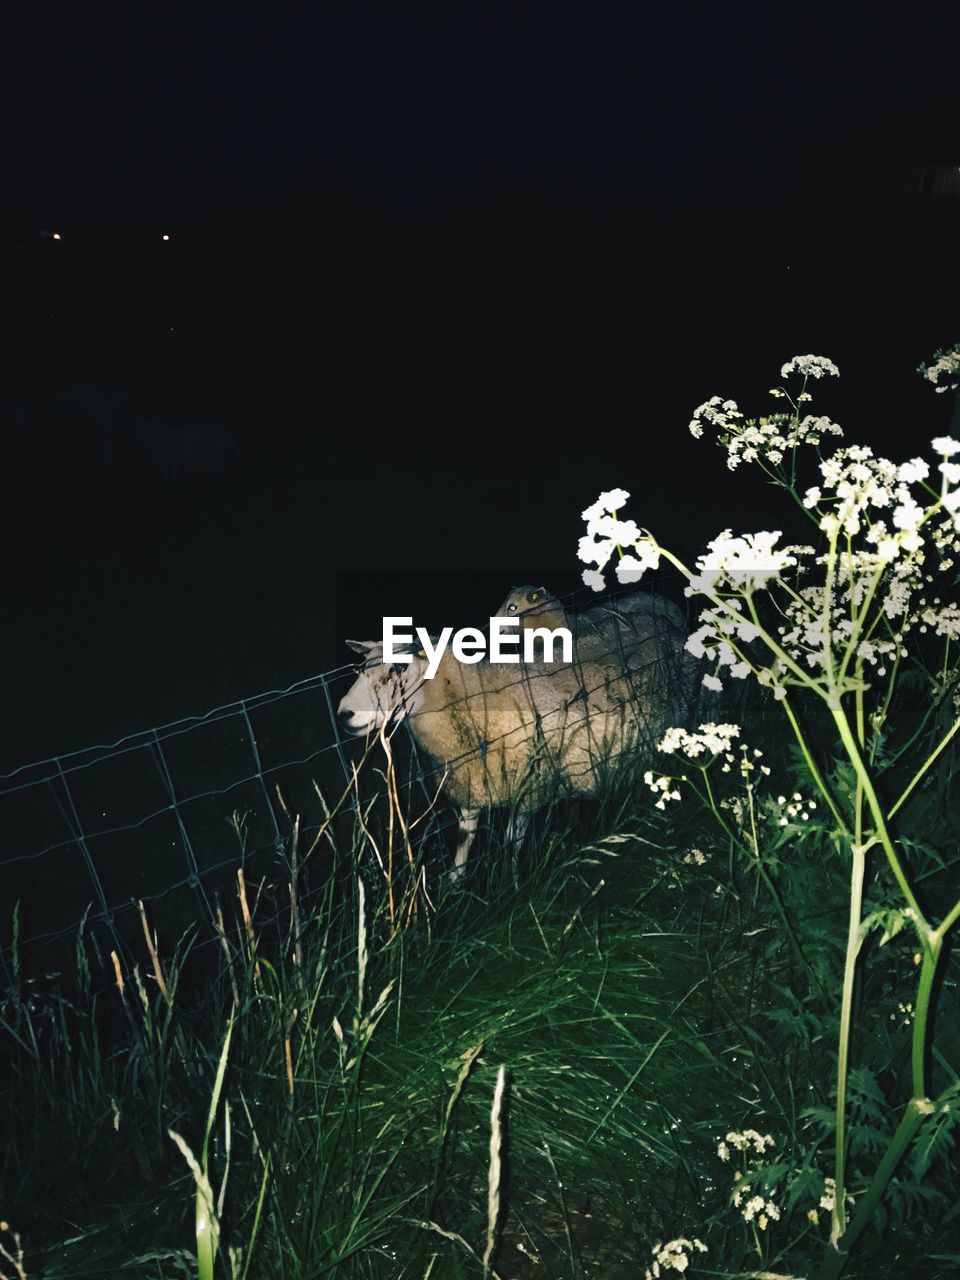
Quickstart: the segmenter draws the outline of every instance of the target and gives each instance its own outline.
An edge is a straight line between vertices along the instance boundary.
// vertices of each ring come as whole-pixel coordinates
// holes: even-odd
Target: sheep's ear
[[[357,653],[364,655],[368,654],[375,646],[377,642],[359,641],[348,639],[345,642],[350,649]]]
[[[528,594],[527,599],[529,603],[534,604],[542,600],[546,595],[546,589],[541,586],[531,590]]]

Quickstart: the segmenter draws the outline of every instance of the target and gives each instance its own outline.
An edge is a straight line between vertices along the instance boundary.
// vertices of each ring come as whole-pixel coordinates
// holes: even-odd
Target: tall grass
[[[78,936],[74,965],[58,979],[27,979],[20,967],[2,1005],[3,1218],[18,1234],[29,1277],[395,1277],[631,1277],[643,1275],[661,1241],[697,1236],[709,1242],[697,1264],[705,1274],[772,1273],[813,1274],[830,1216],[817,1209],[831,1166],[830,1046],[845,927],[842,863],[822,832],[810,831],[790,847],[765,846],[752,864],[690,815],[681,823],[648,809],[639,779],[622,770],[597,803],[542,814],[514,866],[494,824],[462,887],[432,890],[442,851],[426,841],[428,896],[402,929],[372,849],[370,815],[345,842],[338,835],[311,899],[278,928],[259,918],[256,895],[241,883],[211,946],[192,929],[179,940],[156,937],[145,914],[140,965],[128,970],[101,953],[86,928]],[[900,1176],[887,1203],[888,1237],[867,1234],[863,1257],[876,1275],[952,1273],[960,1242],[947,1163],[934,1157],[925,1179]],[[875,1149],[890,1123],[897,1082],[909,1068],[909,1017],[897,1008],[914,958],[901,933],[886,946],[861,998],[880,998],[893,1015],[863,1034],[850,1141]],[[772,1135],[768,1156],[742,1167],[782,1213],[761,1232],[731,1209],[732,1168],[716,1155],[725,1134],[745,1129]],[[944,758],[940,771],[949,812],[953,763]],[[802,942],[802,954],[788,942],[784,916]],[[941,1047],[945,1073],[960,1044]],[[0,1253],[0,1275],[17,1274]]]

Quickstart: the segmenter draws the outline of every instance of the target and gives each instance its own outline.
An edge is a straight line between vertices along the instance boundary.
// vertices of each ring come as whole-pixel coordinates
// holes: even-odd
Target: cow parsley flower
[[[774,1138],[770,1135],[763,1135],[752,1129],[747,1129],[742,1131],[731,1131],[726,1134],[726,1142],[736,1150],[742,1152],[750,1151],[751,1146],[757,1155],[762,1155],[768,1148],[772,1148],[775,1144]]]
[[[641,531],[633,520],[623,521],[611,515],[605,515],[588,522],[587,530],[589,535],[607,540],[615,545],[626,546],[635,544],[642,536]]]
[[[928,364],[921,364],[917,371],[933,384],[936,392],[941,393],[960,388],[960,342],[952,348],[937,350],[932,361]]]
[[[633,544],[636,555],[624,554],[618,561],[616,567],[616,575],[619,581],[624,584],[636,583],[647,570],[655,570],[659,567],[660,556],[655,544],[649,539],[644,539]]]
[[[927,478],[929,474],[929,466],[925,460],[918,457],[901,464],[898,469],[897,478],[901,483],[910,484],[919,482]]]
[[[960,610],[930,599],[933,567],[947,573],[960,557],[960,441],[946,435],[933,440],[936,464],[917,456],[898,464],[861,445],[846,446],[819,460],[820,482],[798,492],[793,469],[775,477],[796,495],[825,536],[826,550],[782,544],[779,530],[735,534],[728,528],[713,539],[690,572],[660,547],[649,533],[615,514],[629,495],[624,489],[607,491],[584,514],[588,528],[578,547],[586,586],[602,591],[606,567],[616,558],[616,579],[631,585],[665,557],[687,574],[686,595],[707,597],[684,648],[704,665],[699,677],[706,689],[721,691],[726,678],[743,679],[753,673],[778,701],[787,697],[790,686],[820,684],[846,690],[861,686],[871,672],[882,679],[906,653],[906,637],[915,628],[960,641]],[[746,420],[735,401],[716,396],[699,406],[690,425],[694,436],[715,427],[732,466],[756,460],[770,472],[800,443],[816,444],[841,430],[826,417],[799,414],[800,397],[784,392],[796,412]],[[799,356],[783,365],[782,374],[814,379],[837,375],[836,365],[824,357]],[[753,596],[769,592],[774,613]],[[940,496],[935,495],[930,477],[940,472]]]
[[[815,800],[804,800],[800,792],[795,792],[789,799],[783,795],[779,795],[776,799],[776,805],[780,815],[777,820],[779,826],[784,827],[799,819],[806,822],[817,807]]]
[[[585,535],[579,539],[578,558],[586,564],[595,564],[601,567],[606,564],[615,548],[615,544],[608,540],[596,541],[593,536]]]
[[[612,514],[621,509],[630,497],[629,492],[623,489],[617,488],[601,493],[595,503],[582,512],[582,518],[588,522],[600,519],[607,514]]]
[[[795,372],[805,376],[818,379],[824,376],[839,376],[839,369],[830,359],[821,356],[808,355],[794,357],[781,367],[781,376],[785,378]]]
[[[750,533],[735,537],[728,528],[709,543],[706,554],[699,557],[696,564],[700,574],[692,577],[684,592],[688,597],[700,593],[712,593],[724,587],[747,593],[762,587],[772,578],[779,576],[783,569],[798,562],[788,547],[777,549],[775,545],[782,535],[780,531]]]
[[[596,502],[581,513],[587,524],[587,532],[579,540],[578,557],[581,561],[596,568],[582,573],[583,582],[597,592],[603,590],[606,584],[602,572],[615,552],[619,552],[616,574],[620,583],[635,583],[647,569],[655,569],[659,566],[660,553],[653,539],[632,520],[620,520],[612,513],[628,500],[630,494],[624,489],[615,489],[600,495]]]
[[[923,624],[918,628],[922,635],[931,627],[936,635],[954,641],[960,640],[960,606],[951,602],[940,608],[928,607],[923,609],[920,615]]]
[[[860,445],[839,451],[820,463],[823,484],[806,492],[805,506],[817,509],[821,529],[835,542],[831,582],[817,581],[813,573],[828,563],[809,548],[775,546],[776,534],[757,535],[738,541],[726,530],[699,561],[686,592],[711,595],[713,603],[700,614],[699,624],[685,644],[694,657],[713,659],[717,665],[714,679],[724,667],[735,676],[752,669],[780,700],[797,677],[785,667],[786,658],[814,672],[827,671],[831,653],[851,646],[861,662],[884,674],[887,662],[903,655],[904,638],[926,609],[924,558],[925,529],[929,534],[944,566],[950,567],[960,539],[960,463],[941,462],[943,511],[933,520],[928,491],[922,496],[911,491],[911,484],[925,484],[929,466],[920,458],[898,466]],[[738,634],[742,600],[722,596],[729,588],[742,596],[782,575],[785,567],[792,568],[790,595],[780,600],[782,620],[775,628],[785,657],[752,658],[747,668],[741,648],[750,633]],[[960,444],[946,437],[934,442],[945,459],[960,451]],[[882,627],[861,614],[869,604],[878,611]],[[761,572],[750,568],[753,558],[768,561]],[[952,621],[948,614],[943,626],[949,631]],[[929,616],[923,624],[935,625]]]
[[[808,414],[801,419],[798,413],[779,413],[746,420],[734,401],[715,396],[697,408],[689,425],[691,435],[701,438],[707,425],[715,427],[718,433],[718,443],[728,452],[728,468],[734,470],[743,462],[759,462],[779,466],[788,452],[803,444],[818,446],[826,435],[843,435],[842,429],[827,417]]]
[[[672,1270],[684,1273],[688,1268],[692,1251],[707,1253],[707,1247],[698,1239],[677,1238],[664,1244],[658,1243],[652,1247],[653,1264],[645,1270],[645,1280],[658,1280],[663,1272]]]
[[[726,435],[739,433],[743,417],[735,401],[718,396],[714,397],[697,407],[689,424],[689,432],[696,438],[702,438],[705,425],[711,425],[717,428],[722,438]]]
[[[674,785],[674,779],[669,776],[655,774],[649,770],[644,773],[644,783],[659,797],[654,807],[665,811],[667,801],[680,801],[681,793]]]
[[[740,735],[740,726],[735,724],[707,722],[700,725],[698,731],[690,733],[681,727],[674,727],[667,729],[658,746],[658,750],[666,754],[672,754],[679,751],[693,761],[706,753],[717,755],[729,751],[733,739]]]

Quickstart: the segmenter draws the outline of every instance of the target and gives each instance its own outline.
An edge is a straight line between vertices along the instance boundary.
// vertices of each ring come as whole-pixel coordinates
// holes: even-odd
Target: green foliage
[[[272,1277],[479,1276],[485,1237],[490,1098],[500,1062],[511,1071],[501,1243],[492,1265],[498,1275],[642,1274],[656,1240],[700,1236],[711,1250],[689,1264],[729,1270],[772,1262],[789,1244],[794,1259],[818,1257],[826,1228],[811,1225],[830,1167],[829,1057],[835,1023],[842,917],[817,889],[837,854],[819,817],[788,842],[770,822],[771,866],[813,970],[785,945],[784,920],[744,854],[723,850],[703,822],[656,820],[623,800],[631,790],[624,778],[598,805],[567,813],[571,825],[543,829],[523,850],[520,887],[495,843],[479,854],[470,883],[441,897],[433,914],[392,936],[372,865],[360,851],[367,888],[362,916],[355,876],[333,876],[315,911],[303,915],[302,959],[255,919],[252,949],[240,918],[229,934],[233,966],[186,940],[159,959],[171,1001],[137,974],[122,1000],[81,937],[73,994],[36,993],[28,1022],[4,1022],[24,1042],[2,1093],[14,1140],[4,1168],[9,1217],[17,1217],[28,1253],[48,1276],[128,1274],[132,1258],[147,1276],[207,1275]],[[913,1230],[942,1199],[958,1106],[955,1091],[922,1128],[915,1159],[892,1187],[888,1209],[901,1230]],[[879,1072],[898,1074],[896,1052],[851,1073],[851,1150],[872,1158],[896,1123]],[[740,1127],[773,1135],[776,1149],[750,1167],[751,1186],[780,1209],[761,1232],[732,1202],[732,1170],[716,1157],[718,1141]],[[52,1194],[70,1229],[30,1208]],[[170,1143],[168,1128],[179,1134],[194,1163]],[[360,947],[368,952],[358,1007]],[[951,1223],[934,1238],[949,1252]],[[685,861],[692,846],[705,850],[704,861]],[[232,1016],[229,1062],[222,1030]]]
[[[915,1179],[920,1180],[937,1160],[944,1161],[949,1159],[956,1146],[956,1129],[960,1121],[960,1081],[948,1088],[936,1101],[932,1114],[925,1120],[916,1139],[910,1160],[910,1166]]]
[[[193,929],[172,947],[151,940],[117,986],[84,922],[66,979],[26,976],[19,952],[19,907],[12,909],[9,987],[0,1000],[0,1107],[5,1120],[0,1209],[17,1227],[30,1268],[50,1280],[81,1275],[296,1280],[464,1280],[468,1277],[631,1277],[651,1272],[654,1257],[684,1258],[691,1275],[789,1274],[836,1280],[854,1252],[859,1275],[953,1275],[960,1248],[953,1169],[960,1101],[956,969],[946,939],[960,917],[957,664],[949,636],[960,620],[947,610],[903,642],[926,606],[897,635],[879,588],[893,564],[925,591],[915,538],[923,522],[878,459],[843,472],[862,513],[900,503],[900,522],[858,551],[832,497],[802,498],[795,446],[829,428],[791,414],[746,421],[729,401],[700,407],[748,462],[747,444],[826,536],[829,586],[803,585],[770,604],[771,565],[696,586],[714,610],[716,666],[763,674],[774,694],[741,694],[743,735],[709,725],[686,759],[663,747],[685,803],[660,816],[639,760],[608,771],[598,798],[576,809],[553,796],[521,853],[504,847],[496,821],[458,889],[435,887],[444,849],[428,824],[396,859],[408,881],[385,884],[384,849],[396,830],[366,793],[352,824],[329,825],[309,884],[283,863],[272,878],[275,901],[311,889],[310,903],[270,922],[244,899],[205,949]],[[786,570],[796,558],[757,533],[765,558]],[[733,564],[751,548],[727,534],[716,541]],[[829,361],[802,356],[790,363],[817,379]],[[951,495],[924,486],[931,514]]]

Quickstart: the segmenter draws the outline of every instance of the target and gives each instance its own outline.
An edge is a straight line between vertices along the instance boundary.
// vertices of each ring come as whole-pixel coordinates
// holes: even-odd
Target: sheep
[[[608,660],[618,653],[625,662],[631,644],[642,640],[643,632],[636,629],[640,620],[658,618],[671,629],[682,630],[685,624],[680,610],[668,598],[643,592],[634,592],[580,613],[569,614],[558,598],[542,586],[518,586],[511,589],[494,616],[519,618],[520,630],[568,628],[573,635],[580,660]],[[680,672],[687,697],[691,697],[692,665],[686,654],[681,661]]]
[[[614,609],[586,612],[572,663],[461,663],[445,650],[434,679],[425,679],[427,660],[422,652],[411,651],[409,663],[384,664],[381,641],[346,641],[364,659],[359,675],[338,706],[338,723],[347,735],[360,736],[406,719],[415,741],[445,772],[444,795],[459,811],[459,834],[452,879],[461,877],[483,811],[497,806],[512,810],[512,835],[522,834],[530,815],[557,794],[589,795],[595,792],[607,762],[634,748],[647,752],[669,724],[683,722],[689,689],[689,656],[683,653],[685,631],[679,609],[655,596],[638,600],[627,597]]]
[[[523,586],[512,588],[494,616],[503,617],[518,617],[521,631],[532,628],[545,628],[551,630],[568,626],[566,611],[558,599],[543,587]]]

